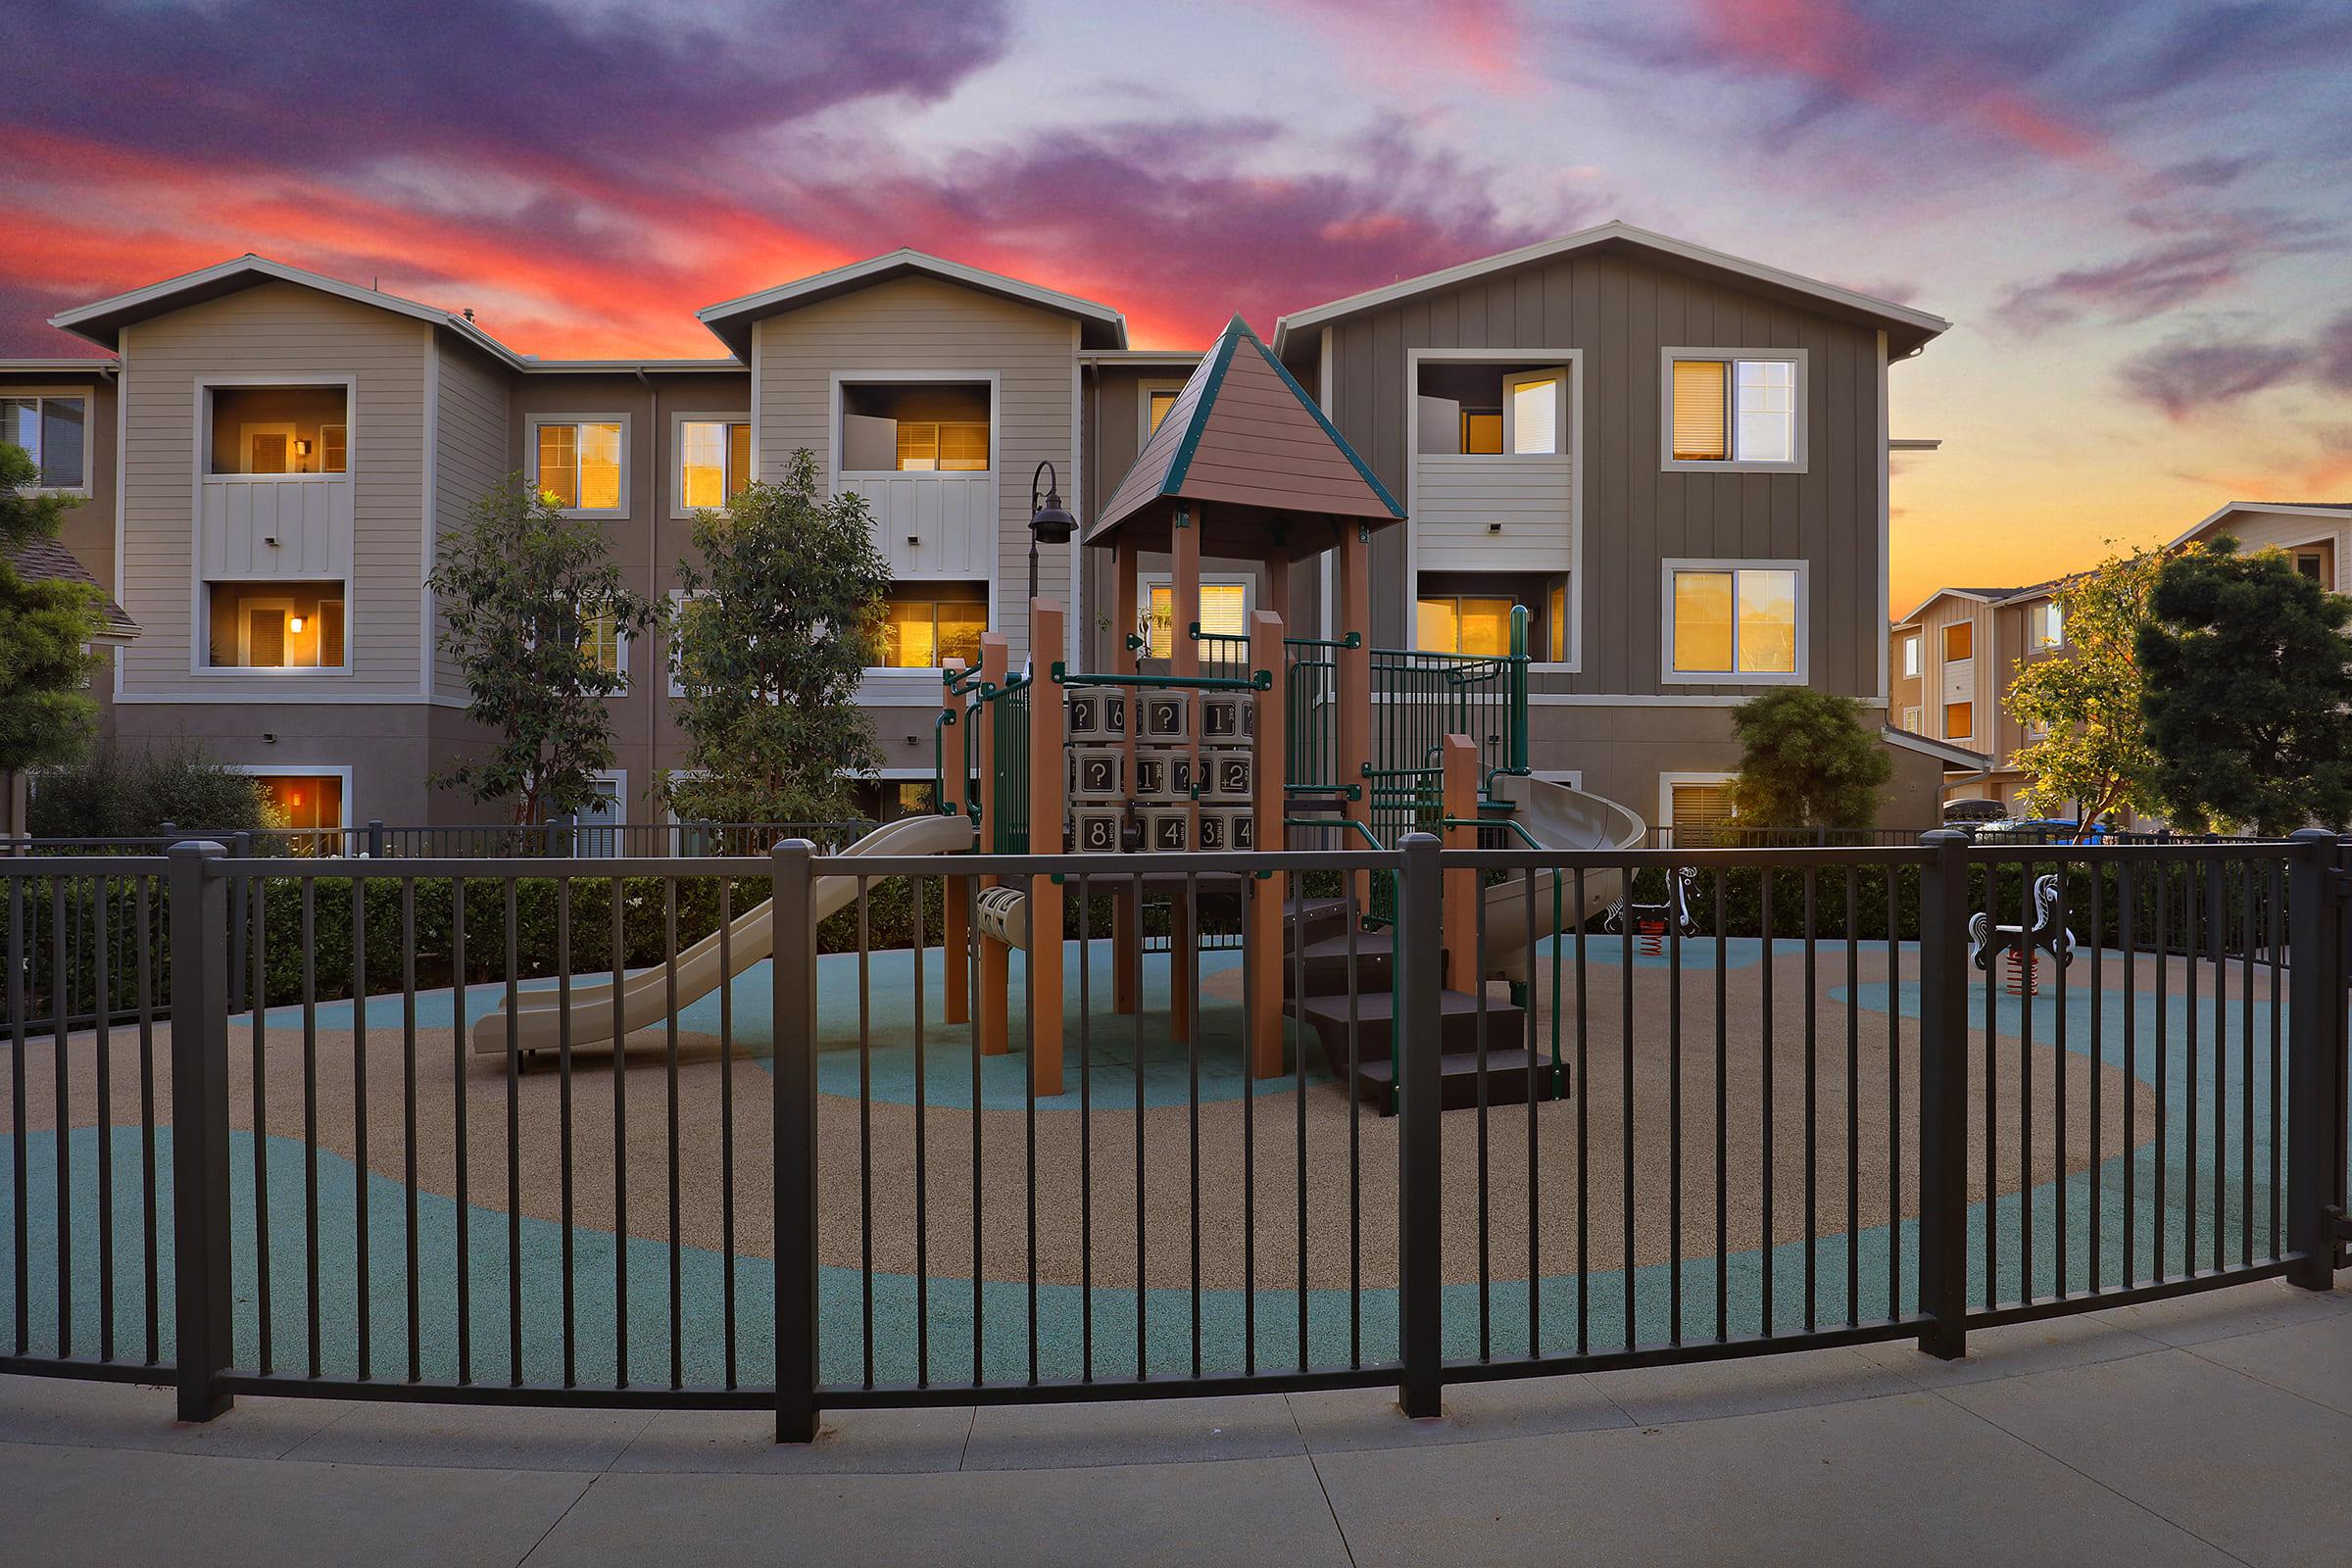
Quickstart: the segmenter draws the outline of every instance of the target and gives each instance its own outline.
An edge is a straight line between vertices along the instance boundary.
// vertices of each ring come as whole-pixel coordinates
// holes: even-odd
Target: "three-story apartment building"
[[[33,400],[32,427],[79,434],[67,541],[143,628],[104,689],[109,731],[128,743],[182,733],[261,776],[297,825],[476,820],[482,809],[430,783],[479,737],[425,586],[438,537],[511,473],[605,524],[633,588],[673,595],[694,514],[810,451],[826,487],[866,496],[896,579],[885,639],[861,690],[886,755],[874,808],[913,808],[931,771],[938,662],[1000,628],[1024,658],[1030,478],[1044,463],[1089,519],[1198,365],[1197,353],[1133,349],[1116,309],[911,251],[899,251],[701,311],[721,354],[693,360],[548,361],[518,354],[452,312],[249,256],[54,317],[113,357],[0,368],[0,399]],[[1887,371],[1945,328],[1938,318],[1618,224],[1283,317],[1275,351],[1411,514],[1378,542],[1372,642],[1469,653],[1500,652],[1514,605],[1534,615],[1534,763],[1666,823],[1714,812],[1735,762],[1730,708],[1773,684],[1808,683],[1886,707]],[[679,759],[666,650],[608,635],[604,652],[625,672],[610,814],[656,821],[655,780]],[[1107,555],[1069,546],[1040,562],[1041,591],[1073,604],[1068,656],[1101,667],[1117,637]],[[1249,564],[1208,561],[1200,613],[1211,630],[1258,605],[1266,585]],[[1941,763],[1901,748],[1889,821],[1931,815]],[[1334,630],[1329,584],[1294,571],[1285,610],[1293,627]],[[1143,560],[1137,600],[1155,654],[1170,637],[1164,562]]]

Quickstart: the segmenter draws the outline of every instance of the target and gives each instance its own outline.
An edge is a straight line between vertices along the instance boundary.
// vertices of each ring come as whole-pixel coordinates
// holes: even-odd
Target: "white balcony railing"
[[[320,579],[342,577],[350,571],[355,489],[350,475],[217,475],[202,478],[200,529],[203,576],[214,580]]]
[[[1422,569],[1559,571],[1569,566],[1572,541],[1573,461],[1569,456],[1423,455],[1416,458],[1413,520],[1417,565]]]
[[[896,574],[987,578],[994,568],[1000,530],[996,475],[992,472],[848,472],[839,477],[837,490],[864,496],[872,512],[877,538]]]

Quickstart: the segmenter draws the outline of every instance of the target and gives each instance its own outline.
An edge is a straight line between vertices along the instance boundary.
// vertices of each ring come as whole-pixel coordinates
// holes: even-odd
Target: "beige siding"
[[[269,283],[140,323],[125,334],[123,405],[125,413],[122,602],[145,633],[123,656],[123,696],[204,695],[235,702],[314,699],[330,695],[417,696],[419,686],[418,580],[424,523],[425,373],[432,348],[428,325],[292,284]],[[348,627],[349,674],[191,673],[193,521],[200,386],[209,375],[266,375],[291,382],[356,379],[349,419],[354,516]]]
[[[431,538],[462,527],[471,507],[502,482],[507,473],[511,416],[508,373],[475,350],[445,341],[436,348],[435,495]],[[441,628],[436,620],[433,684],[435,696],[464,702],[468,694],[455,660],[437,647]]]
[[[996,603],[991,621],[1010,634],[1016,659],[1026,654],[1025,593],[1028,547],[1028,479],[1041,459],[1054,462],[1068,493],[1078,446],[1073,421],[1074,328],[1069,318],[931,278],[901,278],[765,319],[758,327],[758,462],[761,479],[777,479],[796,449],[807,448],[817,458],[821,484],[832,485],[833,376],[841,372],[969,371],[975,379],[998,376],[994,461],[997,479]],[[1070,552],[1054,549],[1041,560],[1041,594],[1067,602],[1071,594]]]
[[[1667,559],[1800,559],[1807,562],[1807,681],[1819,689],[1876,699],[1887,609],[1881,592],[1879,351],[1876,329],[1657,264],[1634,253],[1586,252],[1434,291],[1333,324],[1327,410],[1336,425],[1407,507],[1407,350],[1522,350],[1537,364],[1546,351],[1581,351],[1575,416],[1585,536],[1577,597],[1583,629],[1581,673],[1537,675],[1538,690],[1596,695],[1748,696],[1756,688],[1661,683],[1661,563]],[[1809,465],[1802,475],[1662,471],[1659,413],[1662,347],[1804,349]],[[1375,548],[1375,643],[1395,647],[1408,634],[1405,529],[1384,532]]]

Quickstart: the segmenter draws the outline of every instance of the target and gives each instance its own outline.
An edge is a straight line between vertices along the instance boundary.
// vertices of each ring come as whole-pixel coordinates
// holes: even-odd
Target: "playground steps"
[[[1352,1001],[1356,1046],[1355,1093],[1387,1115],[1395,1111],[1394,1076],[1395,994],[1384,988],[1359,992]],[[1526,1013],[1516,1004],[1489,1000],[1485,1008],[1487,1099],[1490,1104],[1523,1102],[1529,1098],[1529,1073],[1548,1074],[1548,1066],[1524,1047]],[[1479,1098],[1479,1001],[1468,993],[1441,992],[1441,1103],[1446,1110],[1475,1106]],[[1348,1076],[1351,999],[1343,992],[1337,995],[1312,995],[1292,1001],[1286,1009],[1316,1031],[1329,1070],[1344,1081]],[[1550,1098],[1549,1085],[1540,1077],[1535,1089],[1539,1098]]]
[[[1311,945],[1344,934],[1348,917],[1348,902],[1338,898],[1293,899],[1285,900],[1283,907],[1285,934],[1284,948],[1287,955],[1301,941]]]
[[[1386,931],[1359,931],[1354,938],[1351,972],[1349,940],[1344,929],[1285,955],[1284,981],[1286,997],[1300,992],[1311,997],[1347,993],[1352,973],[1357,989],[1387,991],[1392,985],[1394,946],[1392,934]]]

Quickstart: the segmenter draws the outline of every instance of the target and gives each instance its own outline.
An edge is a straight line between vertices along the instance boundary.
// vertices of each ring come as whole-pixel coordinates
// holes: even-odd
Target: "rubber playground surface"
[[[976,1057],[967,1026],[944,1024],[939,952],[819,959],[820,1372],[829,1384],[971,1381],[1044,1376],[1153,1374],[1390,1360],[1396,1347],[1396,1121],[1352,1108],[1312,1043],[1253,1093],[1242,1073],[1240,956],[1203,955],[1200,1040],[1168,1040],[1165,961],[1148,959],[1141,1018],[1111,1012],[1107,943],[1066,956],[1066,1091],[1032,1102],[1016,960],[1011,1054]],[[630,1382],[759,1383],[771,1377],[769,978],[764,963],[737,978],[722,1001],[735,1053],[720,1050],[721,997],[571,1065],[472,1055],[455,1025],[493,1006],[501,987],[371,999],[363,1051],[351,1002],[233,1020],[229,1038],[235,1364],[301,1375],[453,1378],[560,1382]],[[1824,943],[1810,969],[1799,942],[1686,943],[1678,971],[1608,939],[1588,943],[1581,1008],[1572,956],[1556,1009],[1545,956],[1530,1032],[1576,1092],[1444,1117],[1444,1248],[1448,1354],[1556,1352],[1718,1333],[1748,1333],[1782,1329],[1909,1309],[1917,1145],[1916,954]],[[2031,1003],[1996,992],[1991,1088],[1979,1042],[1970,1068],[1972,1271],[1982,1299],[1985,1215],[1997,1215],[1996,1296],[2090,1286],[2095,1188],[2100,1280],[2118,1284],[2128,1238],[2142,1277],[2160,1241],[2176,1273],[2194,1224],[2199,1265],[2273,1250],[2275,1039],[2265,972],[2186,1006],[2187,969],[2140,957],[2129,1008],[2113,955],[2094,1003],[2083,962]],[[119,1026],[109,1038],[105,1096],[92,1036],[68,1043],[61,1113],[55,1043],[30,1041],[0,1137],[0,1217],[26,1200],[24,1231],[0,1224],[0,1329],[23,1312],[36,1351],[59,1343],[60,1125],[71,1251],[70,1349],[96,1352],[110,1311],[117,1355],[139,1355],[147,1336],[149,1170],[159,1235],[171,1231],[171,1129],[141,1139],[138,1033]],[[160,1356],[171,1356],[169,1246],[154,1264]],[[169,1031],[149,1047],[158,1120],[169,1120]],[[101,1242],[117,1260],[110,1300],[98,1289]],[[2018,1110],[2031,1095],[2034,1140],[2021,1148]]]

